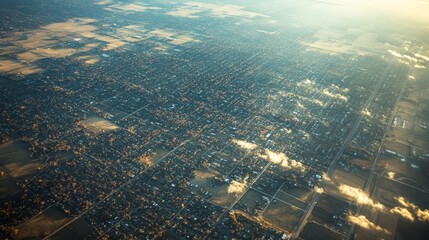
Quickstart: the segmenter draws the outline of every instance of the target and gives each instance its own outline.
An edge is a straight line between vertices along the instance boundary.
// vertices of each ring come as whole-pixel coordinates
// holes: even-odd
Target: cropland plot
[[[429,121],[429,117],[424,115],[417,115],[416,118],[416,125],[413,132],[417,136],[423,137],[427,137],[429,133],[428,134]]]
[[[424,173],[421,169],[416,169],[411,167],[411,163],[407,161],[403,162],[399,159],[388,156],[384,156],[378,160],[378,165],[385,167],[386,171],[385,176],[393,180],[398,180],[415,187],[429,186],[429,178],[426,177]]]
[[[20,187],[16,185],[16,184],[13,180],[9,175],[4,174],[3,176],[0,176],[0,203],[5,201],[9,199],[12,199],[20,194],[22,191]]]
[[[420,239],[426,239],[429,235],[429,223],[428,221],[424,222],[418,221],[411,222],[407,220],[403,219],[399,219],[398,221],[396,230],[394,238],[395,240],[399,240]]]
[[[346,234],[350,229],[351,224],[346,220],[346,216],[342,215],[336,215],[331,212],[328,210],[319,206],[317,206],[312,210],[311,220],[329,228],[334,229],[342,234]]]
[[[403,197],[409,201],[417,205],[421,208],[427,209],[429,206],[429,193],[425,192],[423,192],[415,188],[408,186],[410,185],[403,184],[397,181],[393,181],[389,179],[385,178],[379,178],[377,181],[377,186],[381,188],[386,189],[390,192],[391,192],[392,196],[399,197]],[[384,197],[382,193],[378,193],[377,198],[382,197]]]
[[[19,230],[14,239],[40,239],[47,236],[53,232],[57,229],[65,224],[73,218],[67,215],[60,209],[56,207],[50,207],[40,214],[32,218],[23,224],[18,228]]]
[[[348,158],[347,161],[348,163],[358,167],[362,169],[363,171],[364,169],[366,170],[370,169],[372,164],[372,161],[360,159],[358,158]]]
[[[42,166],[39,160],[34,160],[30,159],[29,154],[26,148],[22,144],[15,142],[11,142],[0,145],[0,164],[4,169],[5,171],[18,180],[22,180],[22,179],[31,175],[38,171]]]
[[[356,206],[349,202],[345,200],[334,197],[328,194],[322,194],[316,206],[319,206],[325,209],[331,213],[338,216],[349,213],[349,212],[354,213],[356,210]]]
[[[298,225],[301,217],[304,213],[303,211],[291,205],[285,203],[281,201],[273,200],[263,214],[262,216],[264,220],[288,232],[294,231]]]
[[[397,201],[394,198],[398,196],[395,193],[389,190],[377,186],[374,193],[374,199],[376,199],[381,203],[386,206],[391,207],[397,205]]]
[[[327,240],[340,240],[344,238],[344,235],[341,234],[318,224],[316,223],[311,222],[307,223],[299,237],[300,239],[311,240],[322,240],[320,239]]]
[[[418,98],[419,97],[414,95],[414,97],[409,97],[398,102],[397,108],[401,111],[408,114],[405,115],[413,115],[418,107],[418,103],[416,97]],[[400,114],[403,115],[405,114]]]
[[[311,220],[320,224],[324,226],[328,226],[332,229],[336,229],[337,232],[345,233],[349,230],[350,224],[346,220],[348,214],[352,214],[356,211],[356,207],[345,201],[336,198],[327,194],[322,194],[318,202],[312,212],[311,216]]]
[[[190,190],[201,196],[206,198],[210,198],[213,203],[224,206],[229,206],[238,197],[238,193],[228,191],[228,183],[223,182],[222,178],[219,174],[209,171],[200,171],[196,170],[194,174],[194,178],[190,182],[189,186]]]
[[[283,187],[281,190],[284,192],[289,194],[295,197],[304,202],[308,202],[307,203],[312,199],[314,192],[314,190],[306,187],[296,188],[289,188]]]
[[[363,178],[352,173],[339,169],[335,169],[332,174],[331,179],[332,181],[338,185],[344,184],[349,186],[359,188],[363,188],[365,184],[366,180]]]
[[[293,205],[298,208],[302,209],[302,210],[306,209],[308,203],[304,202],[298,198],[297,198],[294,196],[282,191],[279,191],[275,197],[281,200],[285,201]]]
[[[252,189],[250,189],[240,200],[235,207],[236,208],[251,215],[257,215],[261,214],[263,209],[267,206],[270,197]]]
[[[78,219],[70,224],[63,228],[52,236],[51,239],[56,240],[69,240],[82,239],[86,239],[89,235],[95,231],[86,221],[82,219]]]
[[[404,156],[408,156],[410,152],[410,146],[401,142],[394,140],[396,141],[390,141],[386,142],[385,147],[387,149],[395,152],[400,154]]]

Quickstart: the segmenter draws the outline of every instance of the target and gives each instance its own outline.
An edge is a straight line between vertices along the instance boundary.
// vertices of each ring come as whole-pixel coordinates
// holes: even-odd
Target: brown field
[[[86,221],[81,218],[73,222],[53,235],[51,239],[60,240],[66,240],[85,239],[90,234],[95,231]]]
[[[23,53],[17,54],[17,56],[18,58],[23,60],[27,62],[34,62],[44,58],[45,57],[32,52],[25,52]]]
[[[50,48],[37,48],[32,51],[32,53],[43,56],[43,57],[52,58],[61,58],[72,55],[73,54],[77,51],[76,50],[71,48],[54,49]]]
[[[19,231],[13,238],[16,239],[40,239],[47,236],[54,231],[72,219],[71,217],[67,215],[60,209],[56,207],[50,207],[40,214],[32,218],[20,226],[18,227]]]
[[[344,238],[343,236],[338,233],[331,230],[319,224],[311,222],[310,222],[305,225],[303,232],[300,235],[300,240],[302,239],[309,240],[322,240],[320,239],[327,240],[340,240]]]
[[[80,60],[85,62],[86,64],[91,65],[99,61],[99,59],[98,58],[94,58],[94,57],[90,55],[85,55],[87,56],[80,56],[75,58],[78,60]]]
[[[19,181],[33,174],[40,169],[42,165],[39,160],[33,160],[29,158],[29,154],[26,148],[22,144],[15,142],[10,142],[12,143],[7,143],[0,145],[0,164],[5,170],[9,174],[14,178]]]
[[[224,206],[228,206],[232,204],[235,200],[238,197],[236,193],[228,193],[228,185],[224,185],[214,188],[213,189],[214,194],[215,193],[211,199],[212,202],[218,205]]]
[[[302,188],[282,188],[282,191],[291,195],[297,198],[302,201],[307,203],[312,199],[314,192],[312,189]]]
[[[21,74],[25,75],[35,73],[42,71],[42,69],[29,65],[18,62],[14,60],[6,60],[2,59],[4,60],[0,60],[0,72],[5,72],[17,74]]]
[[[204,192],[207,191],[214,195],[210,198],[210,201],[217,205],[224,206],[228,206],[232,204],[238,196],[239,193],[228,193],[228,184],[222,184],[214,186],[210,186],[212,180],[217,176],[221,176],[211,171],[200,171],[196,170],[194,174],[196,176],[190,181],[194,186],[190,189],[197,194],[205,197]],[[200,192],[201,189],[203,192]]]
[[[426,222],[411,222],[403,219],[399,219],[398,221],[394,239],[397,240],[421,239],[426,239],[429,235],[429,224]]]
[[[40,60],[46,58],[62,58],[72,56],[76,59],[84,62],[89,65],[95,64],[99,59],[97,56],[87,55],[83,57],[77,55],[99,48],[104,51],[114,50],[125,51],[127,48],[122,48],[130,43],[134,43],[152,37],[159,39],[168,40],[171,45],[180,45],[199,41],[188,35],[179,34],[170,30],[158,29],[149,31],[138,25],[131,25],[119,28],[109,25],[104,26],[112,28],[112,34],[108,35],[100,33],[98,27],[92,24],[97,20],[88,18],[75,18],[64,22],[54,23],[43,26],[33,31],[21,32],[17,32],[12,34],[8,37],[0,39],[0,44],[3,50],[2,55],[7,54],[12,59],[0,59],[0,72],[26,75],[36,73],[44,70],[36,64]],[[109,7],[110,10],[119,11],[141,11],[153,8],[137,4],[116,4]],[[57,48],[58,44],[66,42],[72,41],[75,39],[85,44],[78,48]],[[153,49],[157,50],[164,51],[169,47],[160,43],[161,44]]]
[[[240,200],[239,202],[244,204],[250,208],[252,210],[257,206],[258,202],[262,202],[262,196],[265,196],[262,194],[252,189],[250,189]]]
[[[15,181],[8,175],[4,174],[4,175],[0,177],[0,203],[6,201],[10,199],[12,199],[20,194],[22,191],[20,187],[16,185]]]
[[[288,232],[293,232],[296,228],[298,224],[300,219],[304,212],[293,206],[287,204],[280,201],[272,201],[264,213],[262,217],[264,220]]]
[[[370,169],[372,164],[373,163],[367,160],[364,160],[355,158],[353,159],[347,159],[347,163],[348,162],[359,167],[363,169]]]
[[[363,188],[365,184],[366,180],[363,178],[352,173],[339,169],[335,169],[332,174],[331,179],[332,181],[338,185],[343,184],[358,188]]]
[[[276,196],[277,198],[289,203],[294,206],[302,210],[306,209],[307,205],[307,203],[289,194],[282,191],[279,191]]]
[[[20,51],[21,49],[22,48],[12,45],[3,45],[2,43],[1,47],[3,56],[4,55],[8,55],[13,54]]]

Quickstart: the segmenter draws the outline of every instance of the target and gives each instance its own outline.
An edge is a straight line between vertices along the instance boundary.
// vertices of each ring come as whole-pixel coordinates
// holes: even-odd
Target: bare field
[[[70,224],[53,235],[51,239],[60,240],[68,240],[85,239],[91,233],[95,231],[86,221],[81,218],[71,223]]]
[[[44,56],[42,56],[36,53],[30,52],[26,52],[17,54],[17,55],[18,58],[23,60],[27,62],[35,62],[39,60],[44,58]]]
[[[16,184],[11,177],[5,174],[6,175],[0,176],[0,203],[7,200],[12,199],[20,194],[22,191],[20,187],[16,185]]]
[[[348,161],[349,163],[357,166],[363,169],[370,169],[372,164],[372,162],[367,160],[357,159],[358,158],[354,158],[352,159],[347,159],[347,163]]]
[[[17,61],[13,60],[0,60],[0,72],[4,72],[17,74],[21,74],[26,75],[39,72],[43,70],[42,69],[29,65],[21,63]]]
[[[297,198],[302,201],[307,203],[312,199],[314,192],[312,189],[302,188],[282,188],[282,191],[291,195]]]
[[[329,229],[319,224],[311,222],[308,222],[305,227],[303,231],[300,236],[300,239],[311,240],[322,240],[320,239],[327,240],[340,240],[344,238],[344,236],[340,235],[340,234]]]
[[[266,201],[263,201],[262,198],[263,194],[252,189],[251,189],[240,199],[239,203],[245,204],[251,211],[263,202],[265,207],[266,205]]]
[[[19,228],[18,234],[14,235],[14,239],[40,239],[48,235],[72,219],[71,217],[67,215],[60,209],[56,207],[50,207],[42,213],[32,218],[23,224]]]
[[[212,202],[218,205],[223,206],[228,206],[233,203],[238,196],[237,193],[228,193],[228,184],[212,185],[212,182],[218,175],[210,171],[196,171],[194,179],[189,182],[194,185],[191,190],[200,195],[205,196],[204,192],[207,191],[213,195],[210,200]]]
[[[303,210],[306,209],[307,205],[307,203],[289,194],[282,191],[279,191],[276,196],[278,198],[293,205],[294,206]]]
[[[0,162],[1,166],[5,169],[5,171],[18,180],[25,178],[33,174],[43,166],[38,160],[31,160],[28,152],[26,148],[22,144],[15,142],[10,142],[12,143],[7,143],[0,145]]]
[[[43,26],[36,30],[27,32],[18,32],[11,36],[0,40],[0,44],[4,50],[3,54],[7,54],[12,59],[0,59],[0,72],[28,75],[44,70],[36,64],[40,60],[46,58],[62,58],[73,56],[74,59],[83,61],[89,65],[95,64],[99,60],[97,56],[93,56],[87,53],[87,52],[100,47],[102,51],[106,51],[118,49],[128,44],[140,41],[149,37],[153,37],[157,39],[166,40],[173,45],[182,45],[192,42],[199,42],[191,36],[177,33],[171,30],[157,29],[150,31],[146,30],[141,26],[131,25],[118,28],[107,24],[107,26],[112,28],[112,33],[108,35],[100,33],[99,28],[91,23],[96,23],[96,19],[84,18],[75,18],[64,22],[54,23]],[[152,8],[143,5],[135,4],[116,4],[108,8],[115,11],[141,11]],[[84,45],[78,48],[72,48],[56,47],[60,44],[72,41],[82,41]],[[161,45],[155,49],[165,51],[169,47]],[[83,58],[75,55],[86,53],[88,57]]]
[[[387,141],[385,144],[385,148],[389,150],[394,151],[394,152],[402,154],[404,156],[408,156],[410,152],[410,146],[406,144],[396,141]]]
[[[343,184],[354,187],[359,188],[363,188],[365,184],[366,180],[366,179],[363,178],[352,173],[339,169],[335,169],[332,174],[331,179],[334,182],[338,185]]]
[[[298,225],[300,219],[304,212],[297,208],[287,204],[280,201],[272,201],[264,213],[262,217],[264,220],[288,232],[294,231]]]

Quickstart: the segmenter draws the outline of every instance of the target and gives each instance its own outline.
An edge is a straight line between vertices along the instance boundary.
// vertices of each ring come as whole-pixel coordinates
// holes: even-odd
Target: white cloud
[[[232,139],[231,141],[240,147],[247,150],[253,150],[259,147],[256,144],[245,141],[244,140]]]
[[[384,205],[375,202],[370,198],[368,194],[361,189],[353,187],[343,184],[341,184],[338,189],[343,194],[349,197],[354,201],[359,204],[363,205],[367,205],[372,207],[376,209],[383,210],[385,209]]]
[[[246,182],[240,182],[233,180],[228,187],[227,191],[228,193],[232,193],[239,194],[245,191],[247,184]]]
[[[283,167],[287,169],[292,169],[297,170],[302,172],[306,169],[304,165],[302,163],[295,160],[291,159],[283,153],[274,152],[268,149],[265,150],[265,155],[261,155],[259,156],[270,161],[275,164],[281,165]]]
[[[369,230],[386,233],[387,234],[391,234],[389,231],[377,225],[370,221],[363,215],[358,216],[350,215],[349,214],[348,219],[350,222],[360,226],[361,227]]]
[[[414,221],[414,218],[411,212],[406,208],[399,207],[395,207],[391,209],[390,212],[401,216],[411,221]]]
[[[429,61],[429,57],[419,54],[414,54],[415,57],[422,59],[426,61]]]

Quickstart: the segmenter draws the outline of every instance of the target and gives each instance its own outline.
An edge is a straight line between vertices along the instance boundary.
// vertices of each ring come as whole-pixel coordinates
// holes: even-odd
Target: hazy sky
[[[416,21],[429,24],[429,0],[414,1],[406,0],[361,0],[357,1],[351,0],[320,0],[320,2],[324,2],[341,4],[359,9],[366,10],[371,10],[376,11],[381,13],[379,14],[391,14],[400,18],[405,18],[409,20]]]

